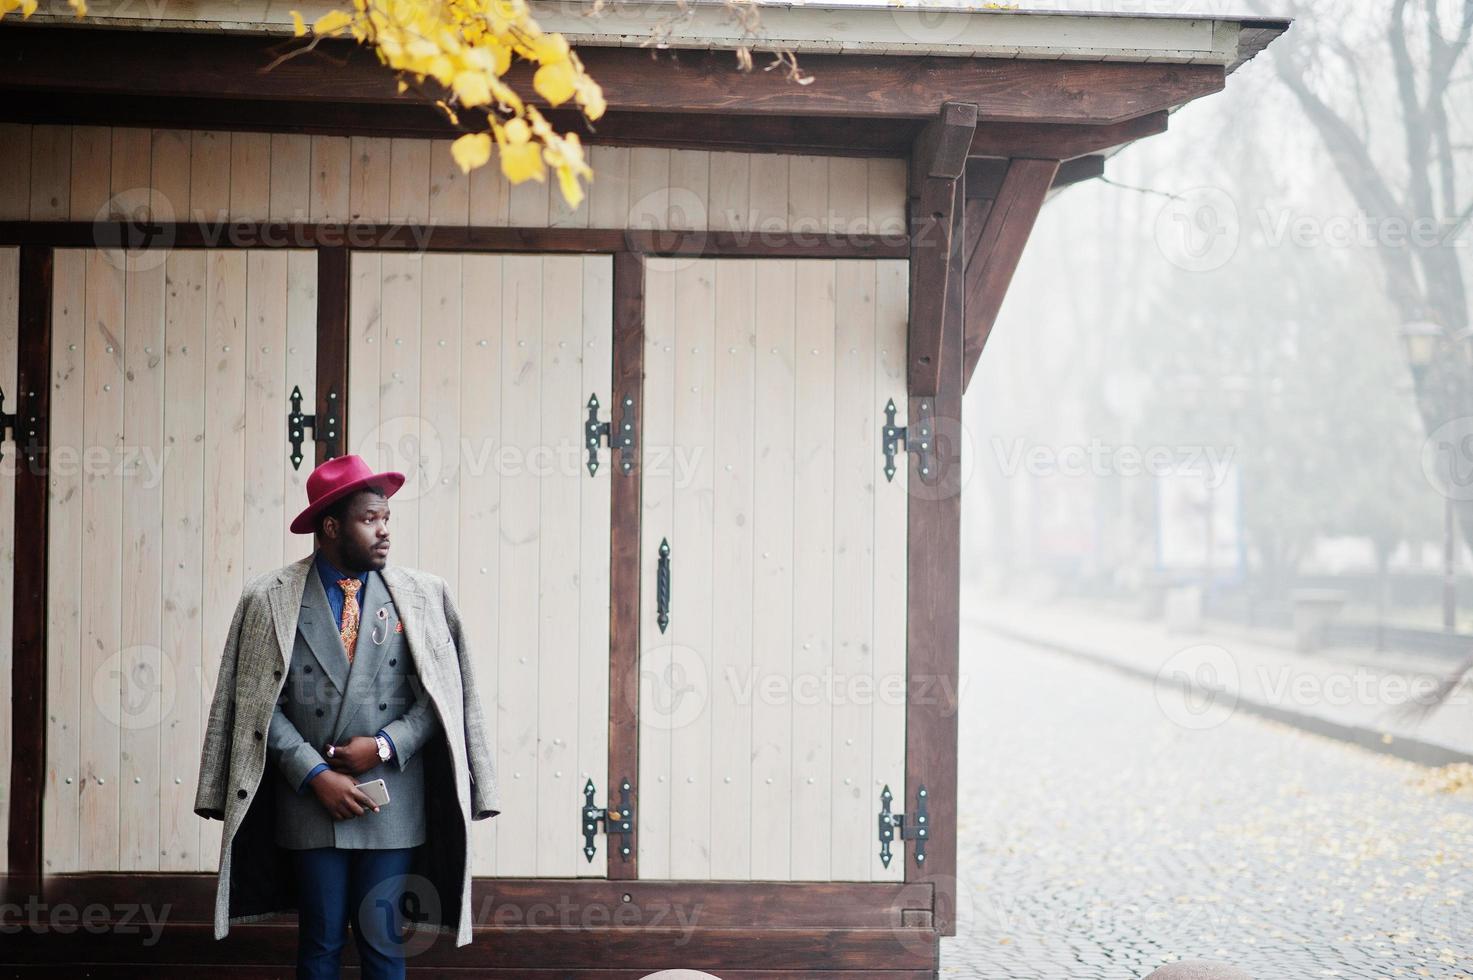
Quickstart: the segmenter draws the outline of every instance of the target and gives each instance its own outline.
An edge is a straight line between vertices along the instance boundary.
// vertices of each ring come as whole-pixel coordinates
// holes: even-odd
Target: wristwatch
[[[381,761],[387,762],[390,758],[390,746],[388,740],[382,735],[376,735],[375,738],[378,749],[378,756]]]

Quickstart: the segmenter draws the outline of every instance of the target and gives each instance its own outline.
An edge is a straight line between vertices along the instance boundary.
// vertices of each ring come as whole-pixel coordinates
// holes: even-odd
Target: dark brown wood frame
[[[929,122],[947,102],[985,106],[981,121],[1095,126],[1120,123],[1222,90],[1227,72],[1221,65],[847,54],[804,54],[801,64],[816,81],[808,86],[792,85],[781,71],[739,72],[732,52],[590,46],[580,48],[580,57],[591,76],[598,79],[610,111],[747,116],[856,117]],[[176,32],[35,25],[0,26],[0,93],[85,97],[122,95],[162,105],[176,99],[218,99],[273,105],[302,119],[313,105],[423,105],[419,92],[398,92],[395,79],[370,51],[349,40],[321,40],[312,55],[293,57],[264,72],[283,52],[302,43],[290,38],[204,32],[184,36]],[[517,91],[532,92],[530,62],[517,61],[505,77]],[[319,131],[334,131],[330,114],[312,118]]]
[[[415,223],[200,221],[155,224],[0,221],[0,246],[17,245],[86,248],[313,248],[345,253],[350,250],[393,250],[462,252],[631,253],[662,256],[821,258],[907,258],[910,250],[906,236],[810,230],[780,231],[723,231],[432,225]]]
[[[537,908],[569,903],[627,909],[662,903],[701,911],[714,924],[681,941],[672,931],[669,966],[718,968],[732,976],[784,978],[804,962],[854,977],[933,977],[939,933],[933,925],[937,886],[908,867],[906,883],[639,881],[637,859],[626,862],[610,852],[607,879],[475,879],[476,895],[496,893],[498,907],[522,922]],[[11,902],[35,895],[79,905],[125,900],[145,877],[152,893],[186,910],[167,930],[169,953],[144,953],[126,939],[88,936],[81,947],[59,952],[37,934],[10,945],[19,961],[60,969],[81,957],[100,963],[151,962],[153,972],[168,976],[183,959],[199,962],[229,952],[242,976],[264,976],[292,960],[293,921],[234,927],[227,949],[214,943],[208,924],[215,876],[165,873],[41,875],[41,786],[45,770],[45,619],[17,619],[12,680],[17,692],[17,728],[30,734],[14,742],[9,873],[0,889]],[[50,265],[54,247],[132,244],[181,247],[315,247],[318,254],[318,417],[346,421],[350,248],[322,234],[324,226],[236,223],[239,234],[222,242],[193,224],[139,227],[80,223],[0,222],[0,243],[22,247],[22,385],[37,376],[38,444],[45,446],[45,395],[49,389]],[[766,236],[755,246],[737,233],[710,236],[578,229],[496,228],[451,229],[362,226],[368,248],[409,247],[427,235],[433,250],[583,252],[613,250],[615,347],[611,384],[614,403],[630,396],[641,409],[644,259],[647,254],[770,255],[793,257],[905,257],[910,245],[862,235],[816,250],[786,234]],[[611,473],[610,789],[638,771],[639,470]],[[607,969],[611,931],[490,925],[477,930],[483,953],[417,961],[417,967],[525,970],[529,963],[561,963],[558,977],[624,976]],[[29,501],[18,549],[17,594],[33,608],[45,607],[45,469],[38,469],[29,489],[18,488],[18,501]],[[640,928],[640,955],[654,949],[650,970],[659,965],[660,929]],[[349,444],[344,425],[329,450],[325,428],[317,435],[316,461]]]
[[[23,882],[38,880],[42,869],[41,810],[45,763],[46,713],[46,648],[48,487],[45,463],[38,458],[49,444],[50,342],[53,260],[51,248],[29,244],[21,248],[19,258],[20,287],[19,298],[17,384],[14,401],[18,425],[14,444],[22,457],[16,471],[14,518],[15,527],[14,610],[26,612],[13,616],[11,693],[12,712],[8,872]]]
[[[642,453],[634,453],[632,468],[625,473],[617,464],[619,453],[610,439],[609,462],[611,477],[610,602],[610,681],[608,729],[609,754],[604,806],[614,808],[620,799],[619,788],[627,777],[634,787],[630,800],[639,814],[638,752],[640,621]],[[613,331],[615,339],[611,385],[610,423],[623,418],[625,399],[631,400],[635,419],[643,419],[643,383],[645,256],[625,251],[613,255]],[[638,847],[633,845],[627,862],[614,847],[617,837],[608,836],[607,873],[610,880],[638,879]]]
[[[934,976],[938,937],[932,928],[912,923],[912,909],[931,910],[932,890],[930,883],[619,881],[592,879],[476,879],[471,892],[476,943],[456,949],[448,936],[438,936],[432,948],[411,960],[415,972],[498,969],[521,975],[591,977],[625,976],[614,968],[624,963],[650,964],[633,978],[660,968],[718,969],[721,975],[789,977],[806,966],[855,977]],[[209,874],[151,874],[146,876],[167,941],[146,947],[139,929],[78,930],[60,950],[49,935],[25,929],[0,946],[0,963],[52,964],[150,964],[149,973],[226,958],[245,976],[266,976],[294,962],[296,925],[292,916],[232,927],[230,936],[217,943],[212,935],[215,877]],[[103,924],[120,925],[127,908],[139,904],[139,875],[118,873],[48,876],[34,893],[10,895],[11,902],[35,899],[48,907],[99,908]]]

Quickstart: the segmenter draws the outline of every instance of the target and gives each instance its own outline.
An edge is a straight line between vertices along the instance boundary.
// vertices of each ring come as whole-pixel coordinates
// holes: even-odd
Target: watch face
[[[381,737],[376,738],[379,758],[386,761],[389,757],[389,747],[386,741]]]

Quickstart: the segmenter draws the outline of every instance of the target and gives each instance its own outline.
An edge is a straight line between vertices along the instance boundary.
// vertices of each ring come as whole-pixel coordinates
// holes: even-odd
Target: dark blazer
[[[400,617],[380,574],[371,571],[360,599],[360,627],[351,668],[319,574],[308,573],[301,602],[292,658],[267,734],[267,756],[285,783],[276,794],[275,842],[286,848],[398,848],[419,846],[425,840],[424,771],[418,752],[439,726],[414,666]],[[322,750],[328,742],[340,744],[355,736],[373,736],[382,728],[394,745],[395,758],[355,777],[360,782],[383,778],[390,796],[390,804],[351,820],[337,821],[322,807],[309,787],[297,793],[308,773],[326,762]]]

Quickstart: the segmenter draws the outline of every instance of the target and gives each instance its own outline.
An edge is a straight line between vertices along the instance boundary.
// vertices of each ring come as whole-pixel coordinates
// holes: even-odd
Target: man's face
[[[339,557],[348,571],[382,570],[387,563],[389,548],[389,506],[386,497],[371,491],[359,491],[348,502],[342,522],[326,521],[323,530],[336,544]]]

